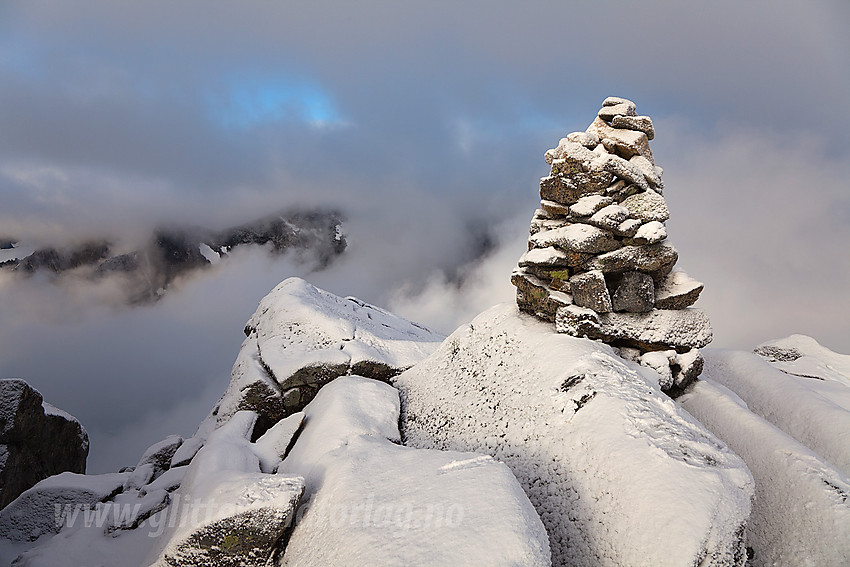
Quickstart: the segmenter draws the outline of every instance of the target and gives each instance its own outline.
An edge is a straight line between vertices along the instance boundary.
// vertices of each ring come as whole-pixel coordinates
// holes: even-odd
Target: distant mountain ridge
[[[347,242],[341,226],[344,219],[340,212],[331,210],[281,212],[219,231],[198,227],[173,226],[156,228],[145,245],[129,252],[121,251],[109,238],[93,239],[79,244],[30,247],[10,237],[0,238],[0,269],[26,275],[45,272],[57,279],[72,271],[94,280],[116,275],[123,276],[127,300],[131,304],[155,301],[165,294],[177,278],[216,264],[238,247],[250,245],[267,245],[271,254],[279,255],[289,251],[296,252],[298,261],[313,262],[316,270],[326,267],[347,248]]]

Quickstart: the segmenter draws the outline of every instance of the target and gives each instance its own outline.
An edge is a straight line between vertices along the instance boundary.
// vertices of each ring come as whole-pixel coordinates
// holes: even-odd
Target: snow
[[[704,376],[677,400],[703,424],[722,439],[746,462],[756,481],[756,496],[748,529],[748,545],[754,549],[754,556],[750,563],[753,567],[774,565],[817,566],[846,564],[850,555],[850,481],[822,458],[777,428],[748,410],[743,400]],[[719,369],[714,365],[707,374]]]
[[[115,473],[99,475],[85,475],[67,472],[44,479],[23,493],[0,512],[0,536],[16,541],[34,540],[45,534],[57,532],[61,526],[56,522],[56,507],[80,505],[92,505],[105,500],[122,490],[129,473]]]
[[[221,255],[210,247],[210,246],[202,242],[199,246],[199,252],[209,263],[214,265],[219,263],[221,260]]]
[[[753,481],[743,461],[659,389],[657,373],[617,357],[608,345],[552,332],[551,325],[517,311],[516,305],[506,304],[492,308],[452,334],[434,355],[394,379],[403,400],[402,425],[406,441],[411,446],[483,452],[510,466],[548,529],[554,565],[695,565],[710,556],[713,565],[739,564],[743,550],[742,533],[750,511]]]
[[[548,566],[549,554],[546,531],[510,470],[490,457],[465,453],[413,449],[392,443],[398,440],[398,394],[390,385],[353,375],[339,378],[324,387],[305,409],[305,428],[280,469],[303,475],[307,481],[306,495],[310,497],[288,543],[281,565],[304,567],[355,566],[441,566],[448,565],[491,566],[509,565]]]
[[[329,364],[356,364],[360,362],[379,362],[394,368],[406,368],[417,362],[434,350],[443,337],[429,330],[381,309],[353,298],[342,298],[319,289],[298,278],[289,278],[281,283],[261,301],[257,310],[248,323],[247,328],[256,330],[260,358],[278,381],[283,382],[296,371],[306,366]]]
[[[642,225],[635,234],[634,238],[646,240],[650,244],[662,241],[667,237],[665,225],[658,221],[651,221]]]
[[[29,243],[16,243],[13,248],[4,249],[0,249],[0,263],[11,260],[20,260],[25,258],[33,253],[37,250],[37,246]]]
[[[756,347],[756,353],[761,354],[760,350],[773,348],[790,352],[800,356],[794,360],[771,360],[774,366],[786,373],[806,378],[817,378],[827,381],[834,381],[850,388],[850,355],[836,353],[821,345],[811,337],[797,334],[781,339],[766,342]]]
[[[577,252],[596,253],[605,252],[617,249],[620,245],[609,232],[596,227],[580,223],[576,223],[559,228],[541,231],[531,236],[529,241],[534,247],[543,248],[553,246],[557,246],[563,249]]]
[[[739,396],[752,411],[777,427],[833,465],[845,475],[850,475],[850,410],[834,401],[819,387],[824,381],[791,376],[781,371],[758,355],[740,351],[710,349],[704,353],[707,375]]]
[[[305,413],[297,412],[281,420],[273,426],[256,441],[253,448],[259,459],[261,471],[269,473],[276,472],[279,464],[296,434],[303,424]]]
[[[613,201],[611,197],[600,195],[591,195],[581,197],[577,202],[569,207],[570,212],[575,216],[584,217],[589,217],[607,205],[610,206]]]
[[[563,252],[551,246],[542,248],[534,248],[526,252],[520,257],[519,266],[526,266],[531,264],[553,266],[562,266],[567,264],[568,256]]]

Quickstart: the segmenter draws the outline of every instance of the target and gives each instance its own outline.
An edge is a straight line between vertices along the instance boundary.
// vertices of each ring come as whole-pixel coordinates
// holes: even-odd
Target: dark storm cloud
[[[332,206],[347,214],[348,253],[324,272],[303,275],[334,292],[392,305],[447,330],[496,300],[511,300],[507,274],[524,247],[523,227],[537,203],[536,179],[547,172],[541,154],[567,132],[585,128],[603,98],[614,93],[637,101],[639,112],[654,116],[660,137],[652,145],[659,163],[667,172],[671,239],[680,246],[683,266],[708,284],[705,299],[722,345],[742,347],[797,330],[819,336],[831,347],[849,351],[840,303],[849,277],[836,255],[848,237],[847,175],[850,119],[841,107],[850,97],[850,9],[846,2],[606,2],[124,2],[82,0],[71,2],[0,2],[0,233],[54,241],[103,234],[133,242],[162,222],[223,228],[292,206]],[[168,298],[167,306],[136,311],[99,307],[111,289],[0,282],[0,374],[20,375],[44,390],[49,401],[79,414],[113,456],[94,456],[97,467],[117,466],[169,431],[154,428],[158,422],[189,433],[208,407],[200,402],[224,388],[244,321],[266,290],[303,267],[248,254]],[[804,310],[794,286],[816,290]],[[795,304],[784,321],[775,303]],[[754,293],[772,301],[751,302]],[[124,453],[119,439],[132,439]]]

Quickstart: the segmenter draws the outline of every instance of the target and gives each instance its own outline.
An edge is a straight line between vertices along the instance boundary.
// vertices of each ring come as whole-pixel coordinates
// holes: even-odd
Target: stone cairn
[[[558,332],[601,340],[619,349],[620,356],[657,370],[661,388],[675,395],[702,372],[703,360],[698,349],[710,343],[713,334],[706,313],[690,307],[698,298],[704,286],[681,271],[672,271],[679,254],[666,240],[665,222],[670,216],[663,195],[662,168],[656,167],[648,142],[654,138],[654,127],[649,116],[637,116],[635,103],[619,97],[609,97],[586,132],[573,132],[544,154],[552,172],[540,182],[541,205],[531,221],[529,245],[511,279],[516,288],[518,308],[554,323]]]

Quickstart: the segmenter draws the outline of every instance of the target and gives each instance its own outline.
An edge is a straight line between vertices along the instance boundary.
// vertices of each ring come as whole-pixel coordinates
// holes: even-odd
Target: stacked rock
[[[665,222],[670,216],[663,194],[662,170],[655,165],[649,142],[655,137],[651,118],[637,115],[635,103],[619,97],[609,97],[586,132],[573,132],[544,154],[552,172],[540,182],[541,205],[531,222],[529,246],[512,276],[520,309],[555,323],[556,330],[573,336],[599,339],[618,348],[621,356],[657,370],[662,389],[675,394],[700,374],[704,363],[698,349],[709,343],[712,337],[709,320],[702,311],[690,307],[698,298],[704,284],[673,268],[679,258],[676,249],[668,243]]]

